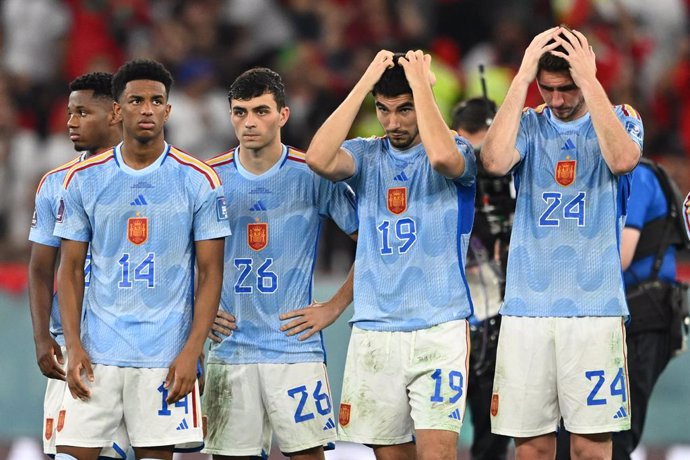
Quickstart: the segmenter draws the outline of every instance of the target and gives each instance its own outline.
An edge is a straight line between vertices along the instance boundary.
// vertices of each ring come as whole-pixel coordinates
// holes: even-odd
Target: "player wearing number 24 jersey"
[[[517,457],[529,457],[540,451],[544,458],[555,455],[555,431],[561,417],[572,436],[572,453],[575,458],[611,457],[611,432],[630,429],[630,411],[623,317],[628,314],[624,293],[619,246],[631,183],[631,172],[639,160],[643,143],[643,123],[631,106],[613,106],[596,77],[595,53],[583,34],[560,25],[537,35],[525,52],[522,64],[485,140],[481,159],[488,172],[498,174],[514,173],[517,194],[508,265],[491,408],[492,432],[516,438]],[[545,106],[522,111],[528,86],[535,78]]]

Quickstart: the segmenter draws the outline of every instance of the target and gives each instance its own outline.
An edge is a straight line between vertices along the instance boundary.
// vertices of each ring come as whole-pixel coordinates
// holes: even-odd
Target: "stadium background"
[[[447,115],[456,101],[481,94],[477,65],[486,65],[488,94],[500,104],[532,35],[561,21],[586,33],[597,52],[598,76],[614,103],[629,102],[641,113],[646,126],[645,154],[666,164],[683,190],[690,190],[690,36],[688,25],[689,0],[371,0],[2,0],[0,9],[0,459],[34,460],[40,434],[44,381],[35,363],[26,289],[27,238],[36,184],[44,172],[76,155],[66,134],[67,83],[79,74],[96,70],[114,71],[123,61],[135,57],[152,57],[165,63],[177,79],[170,98],[173,108],[166,135],[169,142],[204,159],[236,145],[227,114],[226,92],[230,82],[242,71],[257,64],[272,67],[284,76],[292,115],[284,133],[284,142],[304,149],[317,127],[342,100],[379,48],[401,51],[419,47],[432,53],[438,82],[434,90],[442,111]],[[690,458],[690,353],[674,358],[655,390],[639,459]],[[325,299],[347,272],[352,256],[352,243],[327,225],[320,246],[316,298]],[[334,400],[337,404],[349,329],[346,323],[350,311],[325,333]],[[363,108],[352,135],[379,134],[372,106]],[[472,428],[468,422],[461,436],[462,458],[466,458]],[[360,458],[360,454],[337,449],[333,458]],[[540,103],[534,87],[528,98],[529,106]],[[682,277],[690,278],[688,261],[681,265]]]

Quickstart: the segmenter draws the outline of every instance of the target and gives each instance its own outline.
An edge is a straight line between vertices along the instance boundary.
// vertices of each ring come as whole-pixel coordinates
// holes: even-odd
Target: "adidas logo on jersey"
[[[146,205],[148,204],[145,198],[142,194],[140,194],[135,198],[136,199],[129,204],[132,206],[141,206]]]
[[[576,145],[574,143],[571,138],[568,138],[561,149],[562,150],[572,150],[576,149]]]
[[[457,408],[447,417],[449,418],[457,420],[461,420],[460,410]]]
[[[403,170],[401,173],[395,176],[393,180],[396,181],[408,181],[409,179]]]
[[[180,423],[176,429],[177,431],[189,429],[186,419],[183,418],[182,422]]]
[[[260,200],[259,200],[248,210],[253,211],[266,211],[267,209],[263,202]]]
[[[329,417],[329,418],[326,424],[323,429],[323,431],[325,431],[336,428],[335,427],[335,424],[332,418]]]
[[[628,417],[628,415],[624,407],[620,407],[620,408],[617,413],[613,416],[613,419],[619,419]]]

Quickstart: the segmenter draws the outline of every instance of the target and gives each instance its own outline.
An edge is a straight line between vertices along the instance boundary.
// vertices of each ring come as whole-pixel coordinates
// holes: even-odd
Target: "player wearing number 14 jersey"
[[[280,314],[312,304],[312,281],[321,219],[330,218],[348,235],[357,231],[357,221],[352,190],[344,184],[335,184],[316,175],[306,166],[303,153],[281,143],[280,130],[289,118],[289,110],[285,103],[285,91],[280,75],[267,68],[254,68],[240,75],[231,86],[229,94],[231,120],[240,143],[239,147],[208,161],[224,182],[233,237],[227,240],[225,254],[225,271],[220,310],[234,316],[237,328],[212,347],[209,353],[204,408],[208,426],[205,452],[217,456],[246,457],[268,454],[272,433],[285,454],[302,460],[323,458],[323,446],[336,439],[335,420],[325,366],[325,355],[321,333],[302,341],[281,331]],[[331,305],[325,305],[314,309],[330,309]]]
[[[626,105],[613,107],[595,76],[595,55],[583,34],[558,26],[537,35],[525,53],[521,67],[489,131],[482,149],[482,159],[488,172],[504,174],[512,170],[516,180],[517,198],[507,271],[507,280],[491,408],[493,433],[516,437],[517,457],[532,458],[554,458],[555,448],[554,432],[561,417],[572,434],[572,458],[611,458],[610,432],[630,429],[630,416],[623,317],[628,314],[623,285],[619,245],[631,183],[631,172],[639,159],[643,141],[643,124],[634,109]],[[521,112],[528,86],[534,78],[546,105]]]
[[[174,446],[201,447],[202,427],[196,372],[197,362],[217,308],[222,280],[224,238],[230,234],[223,191],[219,177],[210,167],[164,142],[163,127],[171,108],[166,102],[173,79],[164,67],[155,61],[136,60],[124,64],[113,77],[114,108],[123,125],[123,144],[73,166],[66,175],[54,233],[62,239],[58,287],[67,350],[69,355],[67,377],[70,393],[65,394],[62,414],[57,429],[58,459],[93,460],[120,423],[124,422],[137,458],[171,459]],[[84,258],[89,244],[91,252],[90,286],[85,295],[83,324],[81,318]],[[195,265],[199,275],[195,293]]]
[[[339,418],[341,439],[372,445],[378,458],[427,458],[454,459],[457,454],[457,437],[463,421],[468,353],[466,318],[473,312],[464,271],[465,256],[473,220],[476,167],[473,150],[469,143],[448,129],[435,102],[431,87],[430,57],[417,50],[399,56],[384,50],[379,52],[350,94],[318,131],[307,150],[307,163],[318,173],[332,180],[342,180],[351,185],[357,195],[360,226],[355,265],[353,330],[348,350]],[[345,139],[365,97],[373,92],[377,117],[386,132],[386,138]]]

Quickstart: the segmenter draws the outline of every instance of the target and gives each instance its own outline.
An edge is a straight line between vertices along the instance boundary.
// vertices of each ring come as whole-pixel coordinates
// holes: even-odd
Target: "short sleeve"
[[[459,154],[463,156],[465,161],[465,165],[463,173],[458,177],[454,179],[454,182],[458,183],[464,186],[470,186],[475,182],[477,174],[477,168],[476,159],[472,145],[465,139],[456,135],[455,138],[455,143],[458,150]]]
[[[92,232],[91,223],[84,208],[79,183],[79,179],[78,175],[74,175],[67,188],[63,188],[59,199],[55,217],[55,224],[54,235],[60,238],[83,242],[90,242],[92,237]]]
[[[37,192],[35,199],[35,206],[29,236],[30,241],[52,247],[60,247],[60,238],[53,235],[55,225],[57,206],[59,202],[59,198],[54,190],[55,187],[50,187],[49,182],[52,177],[48,176],[41,187]]]
[[[361,138],[348,139],[343,143],[341,148],[348,152],[352,156],[355,163],[355,173],[349,178],[344,180],[354,188],[355,188],[360,176],[362,169],[363,158],[371,142],[371,139]]]
[[[623,125],[626,132],[631,139],[637,144],[641,152],[643,149],[644,127],[640,116],[638,112],[628,104],[615,106],[615,113]]]
[[[222,185],[212,188],[206,182],[199,192],[195,207],[193,229],[194,241],[208,240],[218,238],[222,238],[231,235],[230,225],[228,219],[228,210]]]
[[[529,146],[529,129],[531,122],[531,110],[527,110],[522,114],[519,125],[516,141],[515,147],[519,153],[521,162],[525,158],[528,152]]]
[[[355,195],[350,186],[343,182],[334,183],[326,179],[317,176],[318,196],[318,206],[320,217],[330,217],[342,231],[349,235],[357,231],[358,227],[358,219],[356,209],[356,204]]]

